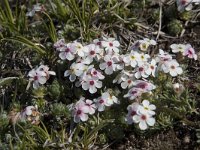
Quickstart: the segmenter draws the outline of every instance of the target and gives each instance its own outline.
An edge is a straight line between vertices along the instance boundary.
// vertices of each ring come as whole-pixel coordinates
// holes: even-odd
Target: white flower
[[[163,71],[166,73],[168,73],[169,72],[172,77],[174,77],[178,75],[183,73],[183,71],[181,67],[179,65],[177,61],[173,59],[174,60],[168,61],[167,61],[163,67]]]
[[[139,56],[137,60],[138,66],[141,66],[147,62],[150,57],[150,55],[142,53],[140,54],[139,55]]]
[[[62,48],[59,48],[60,54],[59,52],[59,57],[63,60],[67,59],[68,60],[70,61],[74,59],[75,58],[76,50],[77,49],[72,49],[71,47],[71,43],[67,43],[69,44],[65,44]]]
[[[125,76],[127,77],[121,79],[124,80],[121,82],[121,86],[124,90],[125,89],[128,87],[129,88],[133,86],[133,82],[134,78],[132,77]]]
[[[138,52],[132,51],[134,52],[130,52],[132,53],[126,55],[123,60],[124,61],[126,66],[129,65],[130,65],[134,68],[135,66],[136,68],[137,62],[138,61],[140,56]]]
[[[143,64],[139,66],[135,69],[136,71],[135,76],[137,79],[142,78],[140,77],[147,78],[149,76],[146,72],[148,68],[148,66],[146,62],[145,64]]]
[[[188,57],[189,58],[194,58],[192,59],[197,60],[197,54],[196,56],[195,51],[190,44],[187,44],[185,49],[183,53],[183,55]]]
[[[94,105],[96,104],[92,103],[94,102],[88,99],[86,99],[85,102],[86,107],[88,107],[88,113],[91,115],[95,113],[96,106]]]
[[[185,49],[185,45],[183,44],[173,44],[169,47],[171,48],[173,53],[178,53],[179,52],[183,53]]]
[[[193,0],[176,0],[177,5],[178,7],[178,11],[182,11],[181,12],[185,10],[189,11],[190,10],[192,9],[192,4]]]
[[[83,57],[87,54],[85,53],[89,53],[87,52],[89,51],[87,47],[83,46],[82,44],[78,42],[75,42],[71,44],[71,47],[72,51],[73,51],[77,52],[78,56]]]
[[[63,39],[58,40],[55,44],[54,42],[54,45],[55,49],[56,47],[56,50],[60,51],[61,48],[65,46],[65,40]]]
[[[87,121],[88,119],[88,114],[87,114],[89,111],[88,107],[86,106],[84,101],[81,99],[76,103],[76,104],[73,109],[72,112],[72,114],[74,118],[74,122],[79,123],[77,122],[83,121]]]
[[[94,99],[96,106],[98,110],[99,112],[100,110],[100,112],[105,110],[106,99],[103,99],[102,96],[96,99]]]
[[[156,106],[152,104],[149,104],[151,103],[147,100],[143,100],[142,103],[143,106],[140,106],[138,109],[141,114],[147,114],[153,116],[151,115],[155,115],[154,109],[155,111],[156,107]]]
[[[102,79],[101,80],[105,78],[104,74],[103,76],[102,73],[94,68],[91,68],[91,70],[87,71],[91,74],[92,78],[98,79]]]
[[[133,116],[137,115],[138,109],[140,105],[136,102],[134,102],[134,103],[130,105],[127,107],[128,113],[126,116],[125,121],[127,121],[128,124],[132,124],[134,121],[133,120]]]
[[[106,62],[101,63],[99,66],[101,70],[105,70],[105,72],[107,75],[111,75],[113,72],[114,70],[115,72],[116,66],[116,65],[111,56],[109,55],[107,55],[104,57],[104,61]]]
[[[46,77],[48,80],[50,75],[55,75],[57,74],[53,71],[49,71],[49,67],[46,65],[40,65],[37,70],[39,71],[43,71],[46,75]]]
[[[169,53],[165,52],[161,49],[159,49],[159,54],[157,56],[156,61],[160,63],[158,64],[162,64],[166,62],[167,61],[173,60],[172,59],[172,57]]]
[[[148,64],[148,69],[146,69],[145,73],[146,71],[146,74],[150,75],[151,73],[154,78],[155,76],[155,72],[157,67],[156,62],[156,61],[157,60],[153,59],[151,60],[151,64]]]
[[[47,80],[46,73],[43,71],[41,71],[33,69],[30,71],[29,70],[28,76],[30,77],[29,80],[32,81],[33,81],[33,88],[36,89],[41,85],[39,84],[45,84]]]
[[[140,95],[144,92],[139,88],[136,88],[134,87],[132,88],[128,91],[129,92],[122,97],[126,98],[130,98],[128,99],[132,100],[140,96],[142,96]]]
[[[137,123],[139,123],[139,128],[142,130],[146,130],[148,128],[148,124],[149,126],[153,126],[155,123],[155,119],[151,116],[147,114],[137,114],[139,115],[134,115],[133,117],[133,121]]]
[[[88,50],[88,52],[86,58],[87,59],[89,60],[89,64],[90,63],[94,60],[92,59],[99,58],[100,58],[101,49],[94,44],[90,44],[86,46]]]
[[[80,63],[74,63],[70,66],[70,70],[66,70],[64,73],[65,78],[66,77],[69,76],[70,81],[73,82],[76,80],[76,76],[81,76],[83,74],[83,70],[82,69],[84,68],[84,64]]]
[[[102,45],[105,49],[107,53],[108,54],[112,54],[114,52],[115,53],[119,53],[119,49],[120,43],[116,40],[113,38],[102,38],[105,40],[101,42]]]
[[[102,86],[102,82],[93,78],[92,78],[88,75],[87,75],[83,78],[85,78],[83,82],[82,80],[82,87],[84,90],[88,90],[89,88],[89,92],[92,94],[97,92],[97,88],[101,88]]]
[[[144,40],[139,40],[139,47],[141,51],[147,51],[147,50],[150,45],[156,45],[157,44],[155,40],[151,40],[147,38],[142,39]]]
[[[106,106],[110,106],[114,104],[114,103],[118,103],[118,99],[113,95],[108,92],[104,92],[102,95],[102,99],[106,100],[105,105]]]
[[[152,83],[145,81],[139,80],[137,80],[133,82],[133,86],[136,88],[138,88],[142,90],[144,92],[149,92],[156,88],[155,85],[152,84]]]

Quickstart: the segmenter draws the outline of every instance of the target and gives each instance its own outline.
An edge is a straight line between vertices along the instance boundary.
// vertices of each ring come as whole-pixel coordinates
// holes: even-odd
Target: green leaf
[[[6,78],[0,79],[0,86],[8,85],[11,84],[12,81],[16,79],[20,79],[17,77],[8,77]]]
[[[26,46],[35,50],[36,50],[37,53],[41,54],[45,54],[46,53],[44,48],[41,48],[37,45],[31,41],[27,39],[24,37],[20,36],[16,36],[16,37],[5,38],[1,40],[3,41],[4,40],[8,41],[12,41],[20,43],[26,45]]]

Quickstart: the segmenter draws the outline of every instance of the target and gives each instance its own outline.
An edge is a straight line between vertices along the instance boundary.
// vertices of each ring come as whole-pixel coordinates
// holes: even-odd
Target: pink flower
[[[140,105],[136,102],[134,102],[134,103],[130,105],[127,107],[128,113],[126,116],[125,121],[127,121],[128,124],[132,124],[134,122],[133,117],[133,116],[137,115],[138,109]]]
[[[33,70],[29,71],[28,76],[30,77],[29,80],[32,81],[33,81],[33,88],[35,89],[39,88],[40,84],[45,84],[47,80],[46,75],[46,73],[42,71],[37,71],[39,70],[31,69]]]
[[[174,77],[178,75],[183,73],[183,71],[181,67],[179,66],[178,62],[174,59],[170,61],[168,61],[166,62],[164,66],[163,64],[163,68],[162,68],[165,73],[170,73],[171,76]]]
[[[197,60],[197,54],[196,56],[195,51],[190,44],[187,44],[185,49],[183,53],[183,55],[188,57],[189,58],[194,58],[192,59]]]
[[[145,81],[139,80],[137,80],[133,82],[133,86],[136,88],[138,88],[142,90],[144,92],[149,92],[154,89],[155,89],[155,85],[152,84],[152,83]]]
[[[106,62],[101,63],[99,66],[101,70],[105,70],[105,72],[107,75],[111,75],[113,72],[114,71],[115,71],[117,66],[110,55],[106,55],[104,58],[104,61]]]
[[[95,105],[93,102],[94,101],[92,101],[88,99],[87,99],[85,103],[86,107],[88,107],[88,113],[91,115],[95,113],[96,106]]]
[[[67,43],[69,44],[65,44],[62,48],[59,48],[60,54],[59,52],[59,57],[63,60],[67,59],[68,60],[70,61],[74,59],[75,57],[76,50],[71,48],[71,43]]]
[[[83,121],[87,121],[88,119],[88,114],[87,114],[89,111],[88,107],[87,107],[85,102],[84,102],[81,98],[76,104],[72,112],[72,114],[74,117],[74,122],[79,123],[77,122]]]
[[[146,130],[148,128],[148,124],[149,126],[153,126],[155,124],[155,120],[151,115],[145,114],[137,114],[139,115],[134,115],[133,117],[133,121],[137,123],[139,123],[139,128],[142,130]]]
[[[120,43],[116,40],[113,38],[104,38],[104,41],[101,42],[102,45],[105,49],[107,53],[107,54],[118,53],[119,53],[119,49]]]
[[[101,88],[102,86],[102,81],[100,81],[97,79],[93,78],[89,75],[85,75],[82,82],[82,88],[85,90],[90,90],[88,91],[92,94],[97,92],[97,88]]]
[[[105,107],[106,101],[102,96],[94,100],[97,108],[99,110],[97,111],[101,111],[100,112],[105,110]]]
[[[132,100],[140,96],[142,96],[140,95],[144,92],[139,88],[136,88],[134,87],[130,89],[127,94],[124,95],[124,98],[130,98],[128,99]]]

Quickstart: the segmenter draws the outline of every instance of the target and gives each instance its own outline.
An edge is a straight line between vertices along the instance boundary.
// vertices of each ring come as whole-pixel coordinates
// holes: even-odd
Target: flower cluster
[[[178,52],[182,53],[183,56],[196,60],[197,60],[197,54],[195,54],[195,51],[193,47],[189,44],[183,45],[185,44],[173,44],[169,47],[171,48],[173,53],[180,53]]]
[[[139,40],[135,42],[131,49],[125,52],[120,47],[120,43],[115,38],[104,38],[92,40],[94,41],[86,46],[76,41],[67,44],[63,38],[54,44],[55,49],[59,52],[59,57],[64,61],[68,60],[70,65],[64,73],[64,77],[69,77],[70,82],[75,82],[75,85],[82,88],[83,90],[88,91],[92,94],[99,93],[100,89],[106,89],[104,82],[108,76],[112,76],[113,79],[112,84],[120,84],[122,89],[127,90],[127,94],[122,97],[132,100],[135,100],[132,105],[128,106],[128,110],[137,107],[136,115],[130,119],[130,111],[128,117],[127,122],[132,122],[139,123],[139,126],[142,130],[147,129],[147,125],[152,126],[156,122],[152,115],[155,115],[155,106],[149,104],[149,101],[145,100],[140,104],[144,92],[145,93],[151,93],[156,87],[150,79],[157,77],[159,72],[168,73],[173,77],[182,74],[183,70],[173,55],[160,49],[158,54],[152,55],[154,56],[149,55],[151,48],[157,44],[156,40],[144,38],[143,40]],[[105,106],[110,106],[115,103],[119,103],[118,99],[113,95],[108,92],[104,92],[100,97],[93,100],[83,99],[79,100],[74,106],[72,110],[75,123],[76,122],[88,120],[88,114],[94,114],[95,110],[104,111]],[[196,59],[196,55],[193,48],[189,44],[185,45],[179,45],[173,44],[171,47],[173,53],[182,52],[184,56]],[[118,76],[113,77],[115,71]]]
[[[118,99],[115,96],[108,92],[104,92],[99,98],[93,100],[86,99],[83,97],[81,97],[79,101],[73,106],[72,110],[72,114],[74,118],[74,122],[79,123],[77,122],[83,121],[87,121],[88,119],[88,114],[91,115],[93,115],[95,113],[96,109],[101,112],[102,111],[104,111],[105,107],[106,106],[110,106],[114,104],[114,103],[118,103]]]
[[[152,104],[147,100],[143,100],[141,104],[140,104],[137,102],[135,102],[127,107],[128,113],[126,116],[125,120],[126,120],[128,124],[137,123],[139,123],[139,126],[141,130],[145,130],[149,127],[147,126],[153,126],[155,123],[155,118],[152,117],[155,115],[154,109],[155,111],[156,107],[156,106]]]
[[[37,89],[39,86],[45,84],[48,79],[49,79],[50,75],[56,75],[54,71],[49,71],[49,67],[45,65],[40,65],[40,66],[35,68],[30,71],[29,70],[28,76],[30,77],[29,80],[29,81],[33,81],[33,88]]]

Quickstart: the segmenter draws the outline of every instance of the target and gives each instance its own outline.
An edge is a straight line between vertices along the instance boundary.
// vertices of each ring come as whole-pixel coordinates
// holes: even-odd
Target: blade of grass
[[[21,36],[18,36],[16,37],[5,38],[0,41],[12,41],[20,43],[26,45],[26,46],[35,50],[36,50],[37,53],[41,54],[45,54],[45,52],[46,54],[45,49],[41,48],[31,41]]]

